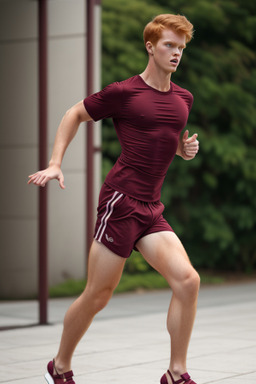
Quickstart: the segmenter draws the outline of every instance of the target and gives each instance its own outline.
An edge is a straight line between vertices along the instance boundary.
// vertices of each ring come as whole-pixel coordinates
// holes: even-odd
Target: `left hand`
[[[186,130],[181,140],[180,141],[180,148],[179,153],[182,158],[186,160],[190,160],[194,158],[198,152],[199,150],[199,141],[197,140],[198,134],[196,133],[192,135],[194,136],[189,137],[189,132],[190,131]]]

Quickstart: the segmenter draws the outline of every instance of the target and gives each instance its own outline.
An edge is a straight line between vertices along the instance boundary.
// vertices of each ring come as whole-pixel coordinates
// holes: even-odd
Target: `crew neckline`
[[[161,91],[153,87],[146,83],[144,79],[141,77],[142,76],[138,74],[137,77],[139,77],[139,78],[144,85],[146,86],[150,89],[156,92],[164,95],[165,93],[166,95],[171,93],[172,91],[173,85],[172,87],[172,83],[170,80],[170,89],[167,91]]]

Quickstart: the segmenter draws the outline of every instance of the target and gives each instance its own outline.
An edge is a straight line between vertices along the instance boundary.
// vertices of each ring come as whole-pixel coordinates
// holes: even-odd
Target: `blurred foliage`
[[[160,275],[151,270],[149,271],[135,271],[135,269],[132,273],[129,271],[123,273],[120,282],[116,288],[114,293],[121,293],[131,291],[166,289],[169,288],[167,281]],[[49,293],[51,298],[70,297],[74,297],[80,295],[83,291],[86,285],[86,280],[77,280],[69,279],[50,288]],[[216,275],[212,275],[208,273],[204,273],[200,274],[201,284],[220,284],[224,283],[229,280],[222,276]],[[132,264],[133,258],[128,260],[128,263]],[[135,259],[138,256],[134,255]],[[37,299],[33,297],[32,299]]]
[[[102,37],[103,47],[102,62],[103,86],[115,81],[120,81],[143,71],[147,63],[147,56],[144,48],[142,35],[145,24],[159,13],[179,13],[185,15],[195,26],[195,36],[186,49],[178,71],[171,77],[174,82],[192,92],[194,96],[194,103],[187,127],[191,135],[195,132],[199,133],[200,152],[194,160],[187,162],[177,156],[168,171],[162,192],[162,200],[166,207],[165,216],[183,242],[195,267],[251,271],[256,268],[256,67],[256,2],[237,0],[195,0],[191,1],[179,0],[102,0]],[[103,132],[103,178],[110,169],[120,152],[120,147],[111,121],[104,121]],[[134,257],[128,268],[132,272],[146,268],[141,260]]]

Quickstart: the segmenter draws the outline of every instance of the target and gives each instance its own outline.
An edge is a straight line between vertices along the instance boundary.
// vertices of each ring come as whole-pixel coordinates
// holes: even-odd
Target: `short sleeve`
[[[193,105],[194,99],[193,95],[189,92],[188,104],[189,112],[191,111]]]
[[[184,91],[182,96],[186,103],[188,108],[189,114],[191,110],[193,105],[194,98],[192,94],[193,93],[191,93],[187,90],[182,90]]]
[[[83,100],[84,105],[87,111],[94,121],[97,121],[106,118],[119,118],[121,111],[122,100],[123,88],[121,83],[116,82],[109,85],[99,92],[96,93],[89,96]]]

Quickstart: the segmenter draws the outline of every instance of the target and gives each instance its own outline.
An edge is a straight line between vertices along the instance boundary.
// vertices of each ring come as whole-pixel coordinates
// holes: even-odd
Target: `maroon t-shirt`
[[[148,202],[160,201],[161,190],[163,182],[169,166],[176,153],[180,134],[186,124],[193,101],[193,97],[191,93],[171,82],[171,89],[165,93],[148,86],[140,76],[137,75],[124,81],[111,84],[99,92],[84,99],[84,105],[87,111],[94,121],[106,118],[112,118],[122,150],[121,154],[114,166],[107,176],[105,182],[114,189],[136,199]]]

